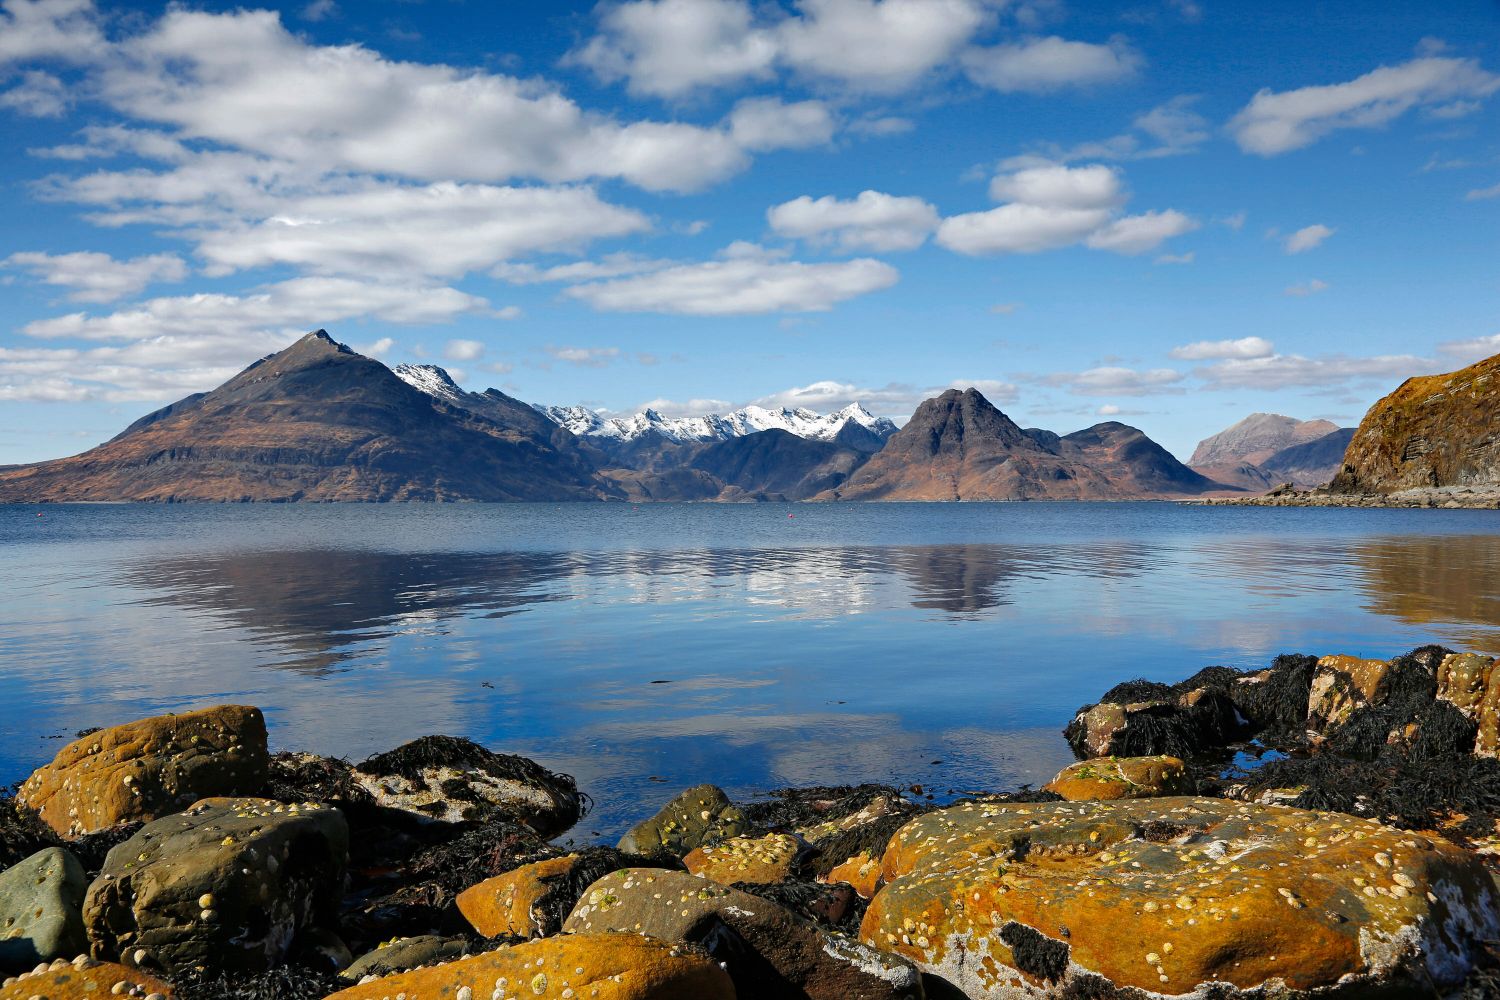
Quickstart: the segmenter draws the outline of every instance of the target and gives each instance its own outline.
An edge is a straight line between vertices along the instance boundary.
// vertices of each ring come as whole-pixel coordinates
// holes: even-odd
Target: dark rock
[[[653,817],[638,824],[623,836],[617,846],[621,852],[647,856],[663,852],[680,857],[701,846],[739,835],[746,831],[744,814],[733,805],[722,790],[712,785],[699,785],[685,790],[668,803]]]
[[[414,937],[399,938],[359,957],[339,974],[341,980],[358,982],[367,976],[384,976],[462,957],[470,953],[469,941],[461,937],[445,937],[434,935],[423,935]]]
[[[54,847],[45,849],[0,873],[0,971],[15,973],[58,958],[70,959],[86,950],[86,941],[81,913],[87,883],[83,869],[75,857],[65,849]]]
[[[314,802],[288,806],[268,799],[205,799],[183,813],[155,820],[108,854],[103,872],[90,888],[84,906],[84,920],[94,954],[122,958],[127,964],[172,972],[198,967],[235,972],[263,971],[286,960],[300,932],[336,929],[348,848],[348,829],[339,811]]]

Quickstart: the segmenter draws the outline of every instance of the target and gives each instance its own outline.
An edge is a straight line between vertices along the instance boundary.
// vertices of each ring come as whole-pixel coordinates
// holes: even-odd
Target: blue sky
[[[1136,424],[1183,457],[1197,440],[1258,409],[1351,422],[1406,375],[1451,369],[1500,351],[1500,11],[1494,0],[1440,3],[988,0],[636,0],[598,5],[429,2],[91,5],[83,0],[0,0],[0,189],[5,221],[0,252],[0,464],[73,454],[108,437],[145,410],[216,383],[317,326],[381,360],[441,363],[472,389],[493,385],[528,401],[686,414],[756,403],[832,409],[856,399],[899,420],[937,390],[975,385],[1020,422],[1067,432],[1109,418]]]

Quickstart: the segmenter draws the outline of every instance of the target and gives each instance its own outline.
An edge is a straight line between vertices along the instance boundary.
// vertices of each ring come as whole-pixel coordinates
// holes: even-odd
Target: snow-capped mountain
[[[680,443],[722,441],[777,428],[810,440],[833,441],[850,422],[882,440],[896,432],[897,426],[887,418],[875,416],[857,402],[826,416],[805,408],[773,410],[751,405],[727,414],[710,414],[693,417],[666,417],[650,408],[628,417],[607,417],[581,406],[562,407],[533,404],[543,414],[576,435],[620,443],[630,443],[653,432],[669,442]]]
[[[449,402],[458,402],[464,394],[463,390],[457,385],[443,368],[433,365],[400,364],[391,370],[395,375],[413,387],[426,394]]]

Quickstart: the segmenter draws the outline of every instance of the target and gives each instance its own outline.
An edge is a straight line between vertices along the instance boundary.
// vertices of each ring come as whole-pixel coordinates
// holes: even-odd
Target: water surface
[[[1500,654],[1500,513],[1488,511],[1212,508],[1154,504],[640,505],[0,506],[0,781],[19,780],[80,728],[232,700],[265,708],[274,746],[359,758],[429,732],[459,734],[574,774],[599,805],[578,834],[610,836],[685,784],[711,780],[742,796],[785,784],[885,781],[947,792],[1045,781],[1070,757],[1059,732],[1075,708],[1128,676],[1174,681],[1214,662],[1254,668],[1282,651],[1389,656],[1429,641]]]

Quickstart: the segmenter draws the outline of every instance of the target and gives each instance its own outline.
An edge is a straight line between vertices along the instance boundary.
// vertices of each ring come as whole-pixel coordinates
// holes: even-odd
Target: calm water
[[[1500,654],[1500,512],[1202,508],[1161,504],[1036,504],[932,505],[0,506],[0,780],[18,780],[80,728],[228,700],[264,707],[274,745],[358,758],[430,732],[460,734],[574,774],[599,805],[579,833],[611,835],[686,783],[714,781],[741,795],[788,784],[878,780],[955,791],[1044,781],[1070,758],[1058,732],[1076,707],[1125,677],[1175,680],[1211,663],[1258,667],[1282,651],[1390,656],[1430,640]]]

